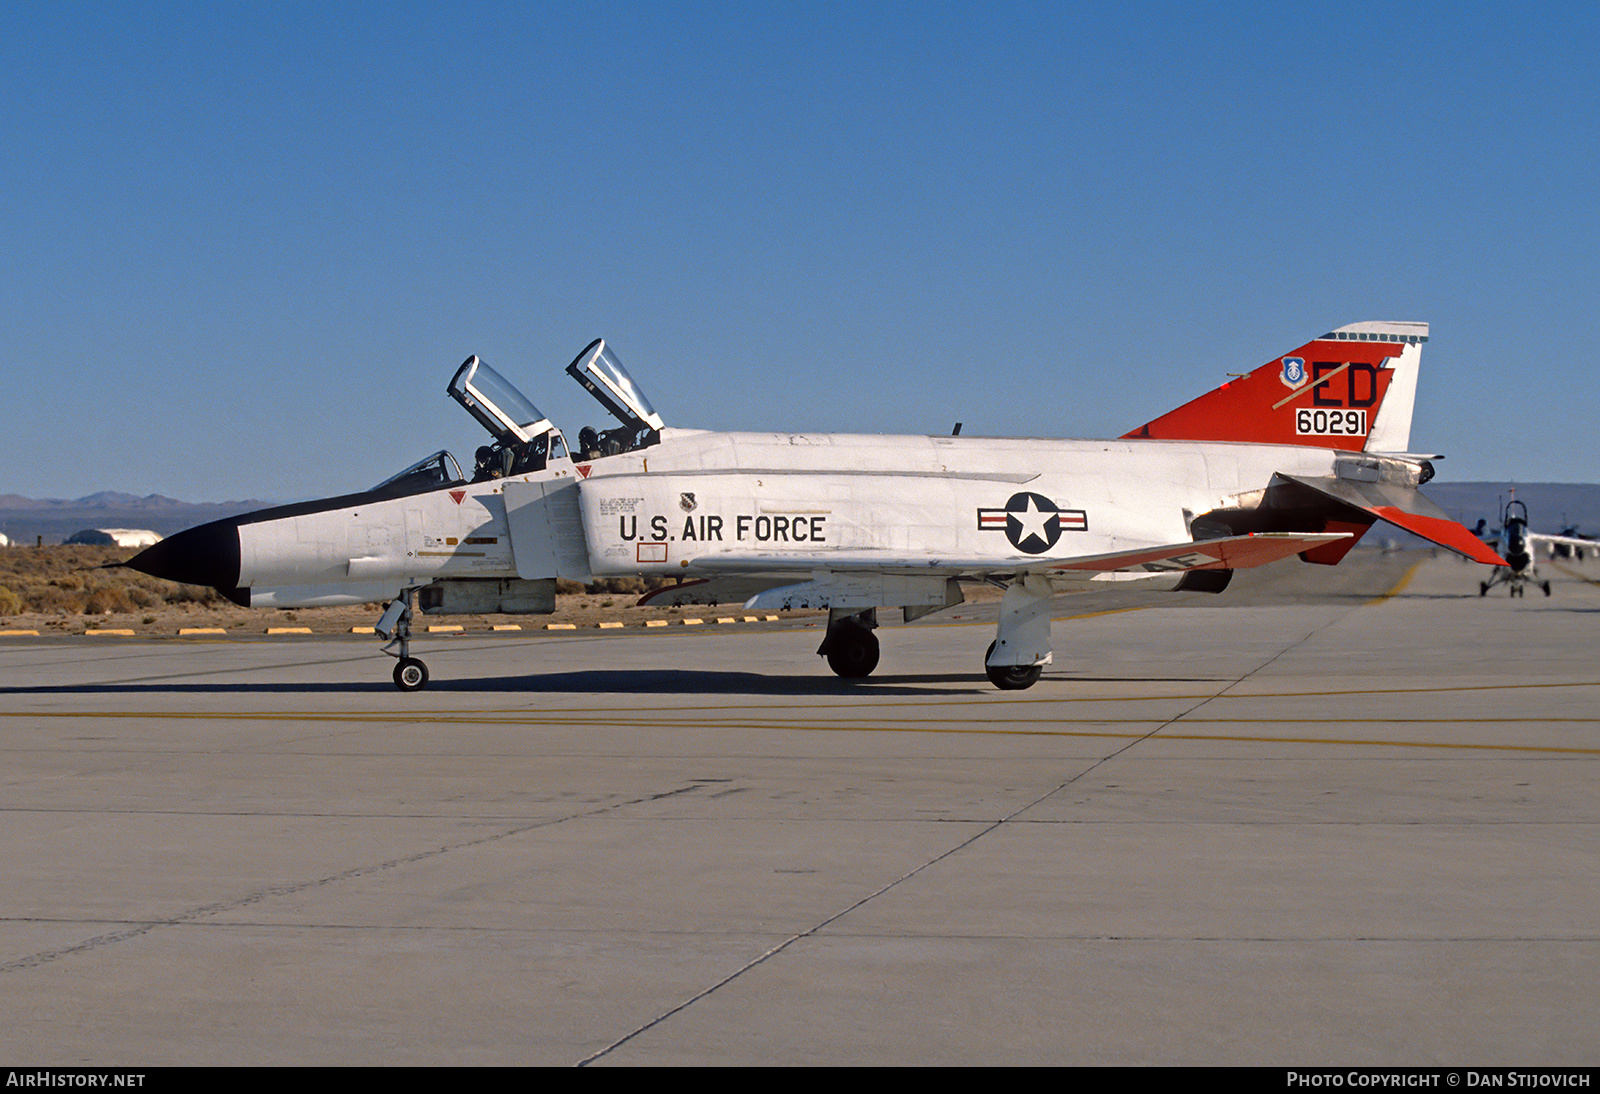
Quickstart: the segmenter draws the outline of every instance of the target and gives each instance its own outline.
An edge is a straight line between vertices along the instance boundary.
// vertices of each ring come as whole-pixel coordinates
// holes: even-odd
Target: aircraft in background
[[[1492,546],[1500,548],[1505,561],[1494,570],[1487,581],[1480,582],[1480,598],[1497,585],[1507,585],[1510,597],[1523,597],[1528,584],[1538,586],[1548,598],[1551,592],[1550,581],[1539,578],[1537,552],[1541,547],[1554,558],[1557,551],[1572,552],[1581,561],[1584,550],[1596,547],[1594,541],[1564,533],[1560,535],[1533,533],[1528,530],[1529,516],[1526,504],[1514,497],[1503,510],[1501,528],[1488,534],[1485,521],[1481,518],[1475,531]]]
[[[1434,474],[1431,458],[1408,450],[1424,323],[1364,322],[1336,329],[1114,440],[711,432],[667,427],[604,340],[592,342],[566,369],[621,424],[609,430],[582,429],[577,448],[511,383],[473,356],[457,370],[446,391],[491,434],[467,478],[449,452],[436,452],[368,491],[218,520],[172,536],[125,564],[155,576],[216,588],[239,605],[288,607],[392,601],[378,623],[402,690],[424,687],[428,671],[409,651],[413,614],[553,611],[557,578],[586,583],[620,574],[672,579],[677,602],[745,604],[748,609],[826,608],[830,617],[818,654],[843,678],[867,677],[879,661],[878,612],[896,608],[907,621],[960,604],[965,584],[987,583],[1004,589],[995,637],[983,659],[987,676],[1000,689],[1028,688],[1052,660],[1051,597],[1116,584],[1222,593],[1234,571],[1290,558],[1335,565],[1376,521],[1385,520],[1482,563],[1503,561],[1417,490]],[[1043,398],[1039,374],[1015,360],[1003,363],[1022,398]]]
[[[1576,525],[1568,525],[1561,530],[1556,541],[1550,547],[1550,558],[1555,559],[1571,559],[1581,562],[1585,560],[1585,551],[1593,551],[1600,547],[1595,537],[1580,534]]]

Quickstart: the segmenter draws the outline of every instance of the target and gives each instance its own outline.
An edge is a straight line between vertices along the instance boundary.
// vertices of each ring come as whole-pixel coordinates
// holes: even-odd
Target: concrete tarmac
[[[1003,694],[981,676],[991,628],[967,619],[883,628],[880,671],[859,686],[835,680],[815,653],[816,627],[463,637],[418,642],[435,679],[424,693],[399,694],[372,639],[0,639],[0,877],[0,1062],[17,1065],[316,1064],[939,1064],[1592,1065],[1600,1062],[1600,664],[1600,565],[1552,572],[1554,596],[1478,598],[1482,566],[1362,550],[1336,570],[1289,563],[1191,609],[1165,602],[1056,623],[1056,662],[1032,690]]]

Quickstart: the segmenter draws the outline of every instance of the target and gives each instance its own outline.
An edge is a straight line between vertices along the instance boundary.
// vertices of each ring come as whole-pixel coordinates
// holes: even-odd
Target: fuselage
[[[1277,473],[1330,475],[1337,453],[1298,446],[1131,440],[1073,440],[792,433],[727,433],[665,429],[658,445],[591,461],[552,459],[542,471],[470,483],[460,482],[397,498],[351,496],[323,509],[311,502],[238,518],[238,587],[258,589],[252,603],[278,605],[367,601],[437,579],[569,578],[628,573],[699,577],[702,566],[722,556],[782,558],[788,570],[827,570],[832,559],[877,551],[979,560],[1066,558],[1188,540],[1192,518],[1209,510],[1251,505]],[[533,504],[554,508],[562,519],[527,512]]]

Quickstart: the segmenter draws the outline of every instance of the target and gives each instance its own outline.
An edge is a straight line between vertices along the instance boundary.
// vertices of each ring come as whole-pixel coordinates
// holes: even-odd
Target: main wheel
[[[985,671],[991,683],[1001,690],[1022,690],[1030,687],[1039,680],[1042,673],[1042,666],[991,666],[986,663],[996,648],[997,642],[991,642],[985,656]]]
[[[826,656],[829,666],[838,676],[848,679],[859,679],[867,677],[877,666],[880,654],[879,642],[871,631],[853,624],[845,624],[838,627],[829,641],[829,646]]]
[[[393,679],[396,687],[403,691],[420,691],[428,682],[428,672],[424,663],[417,659],[407,657],[399,660],[394,668]]]
[[[1489,585],[1486,583],[1480,582],[1480,597],[1484,597],[1489,589]]]
[[[1548,597],[1551,595],[1551,586],[1549,581],[1545,581],[1540,585],[1545,596]]]

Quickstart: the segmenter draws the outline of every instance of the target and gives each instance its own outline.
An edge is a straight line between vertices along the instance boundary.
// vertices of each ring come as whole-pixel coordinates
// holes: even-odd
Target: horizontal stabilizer
[[[1469,530],[1454,520],[1418,490],[1398,484],[1375,482],[1360,482],[1339,478],[1300,477],[1280,474],[1281,478],[1322,493],[1340,502],[1366,512],[1477,562],[1497,566],[1506,566],[1505,561]]]

